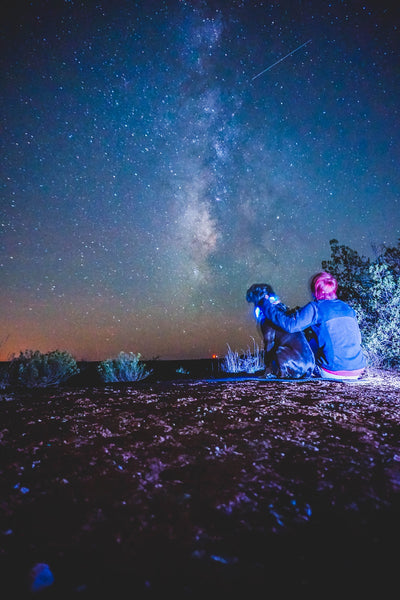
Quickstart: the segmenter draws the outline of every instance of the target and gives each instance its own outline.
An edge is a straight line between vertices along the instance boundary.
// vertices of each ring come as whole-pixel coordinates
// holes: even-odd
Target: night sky
[[[77,360],[104,360],[122,351],[140,353],[144,358],[183,359],[226,355],[228,345],[236,351],[260,342],[251,307],[244,298],[251,283],[269,282],[289,307],[309,301],[308,280],[330,256],[329,240],[333,238],[370,257],[375,245],[396,245],[400,234],[400,51],[399,8],[388,2],[286,0],[282,2],[235,0],[206,1],[118,0],[101,1],[16,0],[3,9],[1,48],[0,358],[4,360],[21,350],[69,350]]]

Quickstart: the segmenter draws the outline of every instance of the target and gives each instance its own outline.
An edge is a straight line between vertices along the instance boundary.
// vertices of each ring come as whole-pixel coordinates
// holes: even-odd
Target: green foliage
[[[8,370],[8,382],[12,385],[18,385],[30,388],[42,388],[56,386],[66,381],[72,376],[79,372],[75,359],[68,352],[57,350],[44,354],[37,350],[25,350],[11,360]]]
[[[381,258],[380,262],[382,262],[386,264],[393,275],[397,279],[400,275],[400,237],[397,246],[391,248],[383,247],[381,254]]]
[[[332,255],[331,260],[322,262],[322,268],[330,272],[337,278],[339,286],[339,297],[349,303],[356,311],[362,335],[363,346],[370,365],[380,367],[400,367],[400,239],[397,247],[389,248],[382,246],[375,260],[360,257],[357,252],[345,246],[340,246],[336,240],[330,240]]]
[[[385,263],[370,265],[369,273],[371,278],[371,285],[369,289],[369,293],[364,299],[364,303],[356,303],[354,307],[358,316],[363,337],[363,344],[370,364],[374,366],[391,367],[400,367],[400,276],[396,277]]]
[[[368,289],[370,283],[369,268],[371,263],[369,258],[360,255],[354,250],[344,245],[340,245],[336,239],[330,240],[331,252],[331,260],[322,261],[322,269],[334,275],[338,282],[338,294],[341,299],[351,304],[355,301],[361,301]]]
[[[152,371],[146,370],[146,365],[140,362],[141,354],[135,354],[131,352],[127,353],[122,351],[116,358],[104,360],[98,365],[97,369],[101,377],[104,382],[129,382],[138,381],[146,378]]]

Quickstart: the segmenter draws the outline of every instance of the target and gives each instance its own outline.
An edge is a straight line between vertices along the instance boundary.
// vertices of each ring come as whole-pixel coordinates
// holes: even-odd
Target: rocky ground
[[[357,384],[318,381],[282,382],[236,379],[146,380],[133,384],[66,386],[51,390],[3,391],[0,395],[0,563],[3,598],[165,598],[291,597],[302,594],[315,597],[337,596],[359,598],[366,593],[385,594],[397,583],[397,549],[400,537],[400,373],[376,371]]]

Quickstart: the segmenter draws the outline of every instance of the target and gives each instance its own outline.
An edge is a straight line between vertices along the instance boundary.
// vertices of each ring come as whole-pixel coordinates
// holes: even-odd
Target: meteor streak
[[[278,64],[305,46],[313,40],[310,39],[296,48],[280,59],[253,77],[252,76],[252,81],[271,69]]]

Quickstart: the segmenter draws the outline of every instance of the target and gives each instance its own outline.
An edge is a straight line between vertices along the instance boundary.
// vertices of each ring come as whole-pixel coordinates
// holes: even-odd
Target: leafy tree
[[[330,240],[331,252],[331,259],[326,261],[322,261],[322,269],[334,275],[338,282],[338,292],[342,300],[351,303],[355,301],[360,301],[370,284],[369,268],[371,263],[369,258],[359,255],[358,252],[345,245],[340,245],[336,239]]]
[[[378,366],[400,367],[400,277],[396,276],[385,261],[380,261],[370,266],[369,272],[372,283],[364,305],[356,305],[355,309],[358,315],[363,336],[363,342],[370,364]]]
[[[338,293],[339,297],[353,306],[357,314],[363,339],[363,345],[370,364],[375,366],[388,367],[400,367],[400,238],[396,247],[387,247],[383,244],[379,249],[375,249],[377,256],[373,261],[359,254],[347,246],[339,244],[334,238],[330,241],[331,249],[331,260],[322,261],[322,268],[331,273],[337,278],[339,286]]]
[[[397,246],[387,248],[384,244],[381,250],[381,261],[387,265],[389,269],[392,273],[394,277],[400,277],[400,239],[399,237]]]

